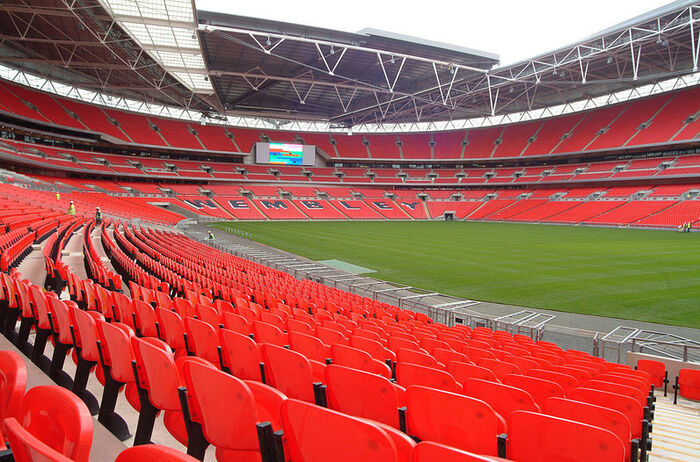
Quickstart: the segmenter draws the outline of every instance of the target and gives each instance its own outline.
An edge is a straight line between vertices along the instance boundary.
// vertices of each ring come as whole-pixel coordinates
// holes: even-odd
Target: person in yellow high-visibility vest
[[[56,200],[59,201],[60,201],[60,193],[58,192],[56,192]]]
[[[68,212],[69,215],[74,216],[76,215],[76,211],[75,206],[73,201],[70,201]]]

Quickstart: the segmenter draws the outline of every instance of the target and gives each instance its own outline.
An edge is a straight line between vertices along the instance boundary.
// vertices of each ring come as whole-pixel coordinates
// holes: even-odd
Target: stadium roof
[[[698,71],[700,44],[700,1],[680,0],[600,32],[574,44],[511,65],[498,67],[498,55],[371,29],[353,33],[205,11],[196,11],[192,0],[3,0],[0,7],[0,62],[57,81],[118,96],[212,114],[259,117],[275,121],[296,120],[324,121],[340,128],[368,124],[393,124],[452,120],[522,112],[600,96]]]

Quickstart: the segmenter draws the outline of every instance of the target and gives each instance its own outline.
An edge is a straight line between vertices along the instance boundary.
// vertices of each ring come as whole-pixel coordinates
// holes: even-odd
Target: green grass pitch
[[[498,223],[446,222],[345,222],[238,222],[231,226],[251,233],[257,241],[316,260],[336,259],[376,270],[370,276],[469,299],[699,328],[700,323],[700,234],[662,231]]]

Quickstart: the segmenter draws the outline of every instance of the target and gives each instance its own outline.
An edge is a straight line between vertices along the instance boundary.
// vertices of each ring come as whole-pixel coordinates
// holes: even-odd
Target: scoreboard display
[[[260,142],[256,142],[256,163],[278,165],[315,165],[315,146],[298,144],[273,142],[266,143]]]

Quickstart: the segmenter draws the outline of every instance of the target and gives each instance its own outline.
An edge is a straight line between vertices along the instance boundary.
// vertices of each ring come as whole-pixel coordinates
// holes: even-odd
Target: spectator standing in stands
[[[95,217],[96,225],[98,225],[99,226],[102,222],[102,213],[100,209],[100,207],[96,207]]]
[[[76,215],[76,210],[73,201],[70,201],[68,212],[69,215],[74,216]]]

